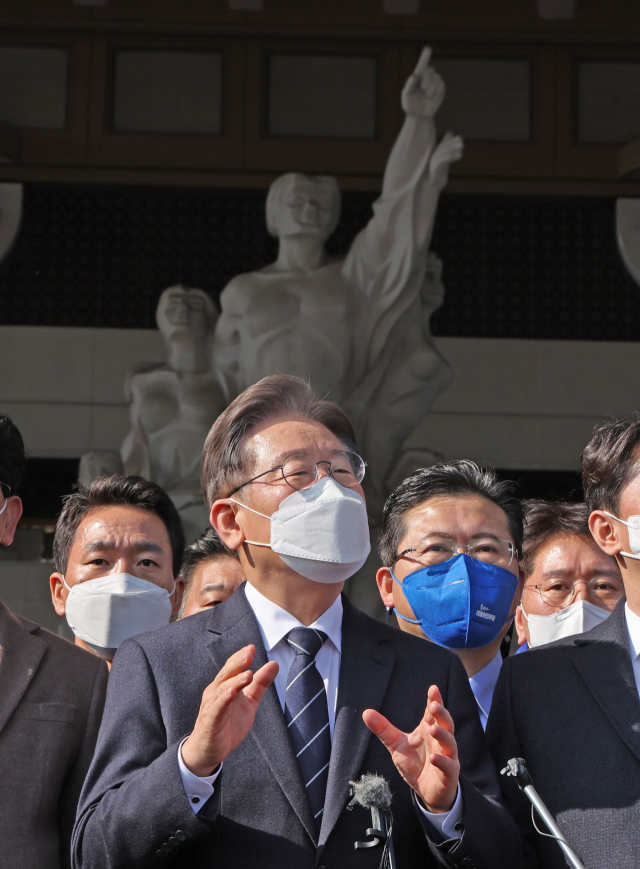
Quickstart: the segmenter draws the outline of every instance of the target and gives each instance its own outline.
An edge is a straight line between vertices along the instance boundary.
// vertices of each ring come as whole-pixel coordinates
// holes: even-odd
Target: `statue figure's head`
[[[266,219],[268,232],[274,237],[303,235],[319,237],[323,242],[334,232],[339,220],[341,203],[340,188],[336,178],[329,176],[310,176],[297,173],[289,173],[280,177],[271,185],[266,202]]]
[[[176,285],[165,290],[161,296],[156,311],[156,320],[158,327],[167,342],[177,338],[190,339],[194,341],[203,341],[213,332],[218,316],[216,309],[211,299],[204,291],[194,288],[188,288],[182,285]]]

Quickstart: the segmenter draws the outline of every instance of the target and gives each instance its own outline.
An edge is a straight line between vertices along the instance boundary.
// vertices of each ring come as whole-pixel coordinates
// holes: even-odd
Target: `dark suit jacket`
[[[535,786],[572,847],[579,853],[588,869],[637,869],[640,864],[640,703],[629,652],[623,600],[608,619],[589,632],[533,649],[505,661],[495,690],[486,734],[496,765],[500,770],[511,757],[524,757]],[[532,826],[530,804],[511,778],[500,777],[505,801],[521,830],[525,843],[525,865],[542,869],[567,867],[558,844],[537,834]],[[538,826],[546,832],[546,827],[538,820]]]
[[[79,794],[92,758],[105,697],[108,670],[102,659],[78,648],[28,620],[13,614],[0,601],[0,821],[1,865],[18,869],[54,869],[70,866],[70,843]]]
[[[74,838],[74,865],[83,869],[128,869],[165,864],[192,869],[312,869],[319,866],[378,869],[381,850],[354,851],[354,840],[366,838],[371,813],[359,807],[345,813],[350,781],[371,770],[386,776],[394,795],[394,836],[398,865],[404,869],[442,865],[514,869],[521,863],[521,845],[513,822],[495,798],[499,788],[465,672],[457,658],[445,650],[368,618],[343,599],[344,609],[340,680],[325,812],[317,842],[310,809],[274,685],[264,696],[250,733],[224,763],[212,797],[197,817],[192,811],[181,782],[177,760],[178,743],[193,728],[203,692],[230,655],[250,642],[256,645],[255,669],[267,661],[256,619],[241,587],[225,604],[122,644],[115,658],[96,755],[82,795]],[[408,786],[401,779],[383,745],[369,733],[360,716],[365,708],[375,707],[406,731],[414,728],[421,719],[431,683],[437,683],[455,720],[463,771],[464,833],[461,839],[438,847],[426,837]]]

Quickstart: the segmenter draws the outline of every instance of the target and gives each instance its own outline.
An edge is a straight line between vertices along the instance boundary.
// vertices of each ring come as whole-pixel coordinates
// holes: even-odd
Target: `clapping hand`
[[[269,661],[254,674],[249,668],[253,662],[255,654],[255,646],[249,645],[240,650],[229,658],[214,680],[204,691],[198,716],[192,733],[182,745],[182,759],[189,770],[199,777],[209,776],[222,761],[241,743],[252,727],[259,704],[267,689],[273,683],[278,671],[278,663]]]
[[[431,54],[431,48],[425,47],[422,52],[414,72],[407,81],[403,89],[401,98],[402,106],[407,115],[430,118],[434,116],[441,104],[445,94],[445,84],[433,67],[429,66]]]
[[[365,710],[362,717],[365,723],[390,751],[393,762],[404,779],[422,800],[427,810],[433,813],[443,813],[451,810],[456,798],[460,769],[453,719],[444,706],[438,686],[431,686],[428,693],[428,702],[422,720],[412,733],[405,733],[394,726],[383,715],[372,709]]]

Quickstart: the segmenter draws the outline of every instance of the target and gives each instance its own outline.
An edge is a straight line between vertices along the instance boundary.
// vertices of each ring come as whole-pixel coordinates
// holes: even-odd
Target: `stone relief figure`
[[[181,515],[188,540],[194,539],[208,527],[208,512],[203,502],[200,486],[200,463],[203,444],[211,426],[226,404],[212,364],[212,338],[217,319],[217,313],[210,297],[200,289],[188,289],[183,286],[173,286],[163,292],[158,303],[156,319],[167,348],[167,362],[163,364],[141,365],[127,380],[125,392],[130,404],[131,430],[122,445],[121,452],[125,473],[141,475],[161,485],[171,497]]]
[[[374,214],[343,259],[329,258],[323,246],[340,220],[340,191],[336,178],[289,173],[273,182],[266,203],[267,228],[279,241],[278,260],[259,271],[236,276],[223,291],[214,342],[214,358],[227,403],[248,386],[266,375],[281,372],[307,377],[319,393],[342,404],[352,420],[369,465],[367,480],[368,504],[373,517],[379,515],[404,441],[426,414],[437,395],[451,380],[451,371],[433,345],[427,321],[438,293],[439,274],[428,268],[428,253],[440,191],[447,183],[450,164],[462,156],[462,139],[448,133],[437,146],[434,117],[444,97],[444,82],[429,64],[431,52],[427,47],[401,93],[406,119],[388,160],[381,195],[373,207]]]

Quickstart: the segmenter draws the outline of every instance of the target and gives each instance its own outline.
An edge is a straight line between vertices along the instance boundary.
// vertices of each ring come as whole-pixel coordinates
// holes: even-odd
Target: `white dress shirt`
[[[636,615],[629,607],[628,603],[625,603],[625,617],[628,635],[630,656],[637,688],[640,695],[640,616]]]
[[[477,673],[469,679],[470,685],[477,703],[483,729],[486,729],[487,721],[491,706],[494,691],[502,664],[502,656],[499,650],[493,659]]]
[[[284,712],[288,671],[296,655],[284,638],[292,628],[306,627],[292,615],[268,599],[247,582],[244,587],[246,596],[257,620],[268,660],[279,663],[279,671],[275,681],[276,691]],[[324,632],[328,638],[316,656],[316,666],[324,682],[327,695],[330,731],[333,738],[340,668],[343,610],[341,597],[339,596],[334,602],[310,627]],[[187,769],[182,759],[181,742],[178,752],[178,762],[181,779],[192,808],[196,815],[213,793],[213,785],[222,768],[222,764],[212,776],[200,778]],[[450,812],[439,814],[430,813],[420,806],[421,811],[438,832],[446,839],[461,838],[462,799],[459,787],[456,800]]]

